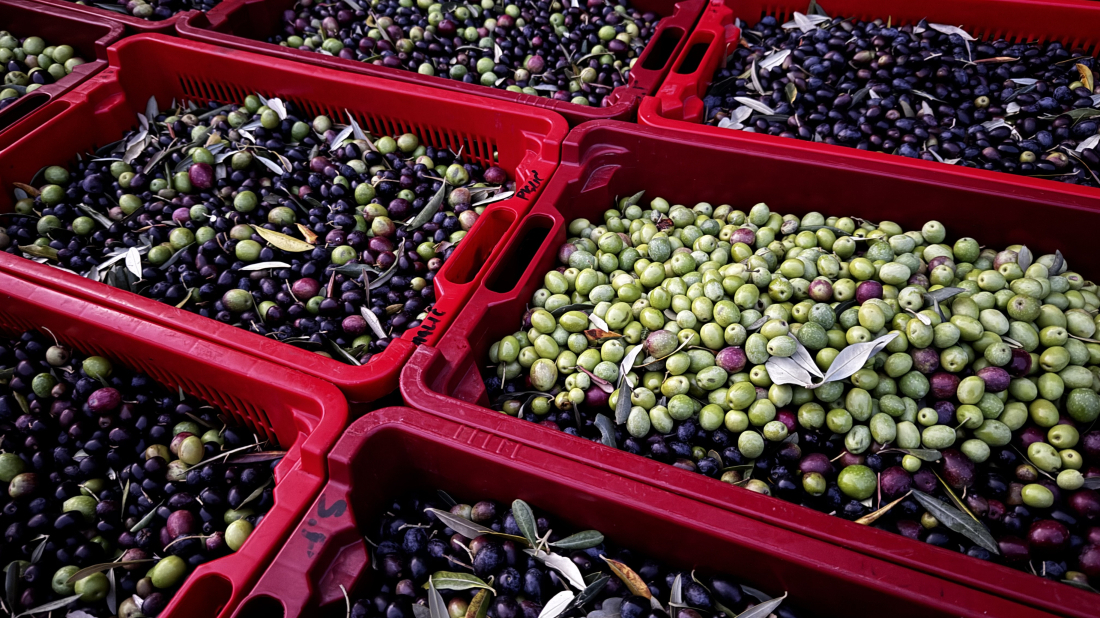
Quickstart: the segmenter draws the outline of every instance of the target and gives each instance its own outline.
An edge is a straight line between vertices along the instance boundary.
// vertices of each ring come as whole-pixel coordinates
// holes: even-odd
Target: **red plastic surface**
[[[77,56],[84,59],[85,63],[75,68],[72,73],[59,80],[20,97],[0,111],[0,133],[5,132],[23,117],[52,99],[62,94],[106,67],[107,47],[122,37],[124,28],[118,24],[96,18],[80,16],[29,0],[0,0],[0,30],[8,31],[18,38],[40,36],[50,45],[66,44],[73,47]]]
[[[352,424],[329,455],[330,480],[282,550],[235,613],[233,618],[266,618],[345,615],[344,588],[352,598],[370,582],[369,551],[357,523],[365,528],[378,518],[393,498],[418,490],[444,489],[458,500],[492,499],[505,504],[519,497],[581,529],[598,529],[614,542],[680,567],[729,574],[775,595],[788,591],[790,602],[823,617],[880,616],[885,609],[897,617],[998,616],[1026,617],[1050,615],[892,564],[852,552],[570,460],[545,447],[404,408],[380,409]]]
[[[657,94],[642,101],[638,116],[640,124],[669,128],[681,132],[684,140],[705,136],[720,137],[736,148],[753,144],[775,144],[786,148],[792,157],[810,153],[828,153],[837,166],[872,162],[891,167],[897,173],[938,173],[945,184],[977,180],[1004,185],[1012,190],[1043,189],[1069,197],[1089,197],[1100,206],[1100,189],[1083,187],[1038,178],[962,167],[839,146],[721,128],[705,125],[703,99],[715,72],[739,43],[740,31],[733,23],[738,17],[746,28],[755,25],[763,16],[772,15],[781,20],[789,20],[795,11],[806,11],[806,3],[800,0],[711,0]],[[1100,2],[1085,0],[926,0],[922,2],[876,2],[869,0],[831,0],[822,5],[829,15],[866,20],[891,18],[898,26],[923,20],[960,26],[977,39],[1003,38],[1010,41],[1061,42],[1070,48],[1081,48],[1095,56],[1100,50]]]
[[[515,197],[490,205],[435,277],[437,301],[424,326],[411,330],[364,366],[355,367],[69,273],[0,252],[1,270],[281,364],[336,383],[353,401],[372,401],[396,389],[399,371],[416,345],[435,343],[479,282],[485,266],[500,248],[500,243],[519,222],[554,171],[567,127],[565,120],[550,112],[453,93],[440,97],[441,92],[410,84],[396,89],[393,84],[370,78],[158,35],[140,35],[126,39],[110,49],[110,69],[26,120],[41,125],[0,154],[0,178],[29,180],[41,166],[69,161],[74,155],[117,140],[136,123],[135,114],[143,110],[151,94],[162,102],[212,99],[242,101],[247,94],[257,92],[291,101],[311,114],[323,113],[345,122],[348,109],[364,129],[377,135],[416,132],[424,143],[464,150],[464,157],[486,165],[496,153],[499,162],[518,183]],[[0,213],[12,209],[11,193],[5,190],[0,197]]]
[[[73,13],[78,13],[87,17],[110,21],[124,26],[127,34],[154,33],[174,35],[177,20],[194,15],[205,15],[211,24],[220,24],[243,4],[243,0],[223,0],[210,11],[204,12],[193,10],[180,12],[167,19],[152,21],[93,6],[96,0],[84,0],[89,4],[79,4],[70,0],[29,0],[33,3],[61,8]]]
[[[1100,210],[1084,208],[1084,200],[1059,202],[1053,193],[1036,190],[1024,193],[1007,186],[953,186],[940,183],[935,174],[900,176],[883,170],[837,166],[826,153],[792,158],[787,149],[768,143],[732,146],[727,140],[700,137],[689,143],[677,132],[607,121],[576,128],[563,145],[563,161],[550,185],[487,274],[481,287],[436,347],[417,349],[400,379],[407,405],[494,431],[615,473],[856,551],[1054,613],[1081,618],[1100,615],[1100,596],[1002,566],[986,563],[892,533],[862,526],[531,423],[490,410],[479,368],[487,362],[489,345],[517,329],[533,293],[542,285],[544,273],[556,265],[557,248],[567,239],[566,224],[579,216],[597,221],[618,197],[646,190],[644,201],[659,196],[674,204],[693,204],[702,201],[744,209],[763,201],[777,212],[800,214],[810,211],[896,221],[907,229],[917,229],[930,218],[944,222],[950,238],[970,235],[993,247],[1024,242],[1039,255],[1061,248],[1071,266],[1081,273],[1100,272],[1100,258],[1092,248],[1100,225]]]
[[[316,65],[409,83],[418,84],[551,110],[564,115],[572,126],[588,120],[605,119],[633,120],[642,97],[655,92],[706,4],[706,0],[634,0],[633,5],[644,11],[651,11],[664,16],[649,44],[631,71],[629,83],[616,89],[608,96],[606,106],[599,108],[582,106],[538,96],[519,93],[438,77],[300,50],[265,42],[271,35],[280,32],[283,12],[295,6],[295,0],[228,0],[243,3],[229,12],[221,23],[215,22],[216,15],[191,14],[179,20],[177,30],[184,38],[216,44]]]
[[[221,409],[236,422],[254,431],[261,440],[271,440],[288,452],[275,469],[275,504],[241,549],[229,556],[201,565],[191,574],[163,614],[163,618],[210,618],[228,613],[250,588],[326,480],[324,459],[348,422],[347,404],[333,386],[262,360],[219,347],[208,342],[55,292],[0,273],[0,332],[11,334],[30,330],[48,331],[57,339],[87,353],[99,354],[141,371],[171,388],[179,388]]]

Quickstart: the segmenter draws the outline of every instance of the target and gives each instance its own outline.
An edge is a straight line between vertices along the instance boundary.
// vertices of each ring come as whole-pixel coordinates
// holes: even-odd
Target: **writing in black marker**
[[[532,179],[527,182],[524,186],[517,191],[516,196],[527,201],[530,195],[541,185],[542,181],[537,170],[532,170]]]
[[[445,313],[438,311],[434,308],[430,308],[427,315],[413,337],[413,345],[418,346],[423,345],[431,334],[438,328],[438,324]]]

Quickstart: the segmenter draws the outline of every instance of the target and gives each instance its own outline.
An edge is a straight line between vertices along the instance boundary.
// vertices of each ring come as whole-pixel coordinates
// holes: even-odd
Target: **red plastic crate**
[[[72,13],[78,13],[90,18],[110,21],[124,26],[127,34],[154,33],[174,35],[177,19],[194,15],[206,15],[211,24],[220,24],[243,3],[243,0],[223,0],[210,11],[205,13],[197,10],[184,11],[163,20],[152,21],[93,6],[97,0],[84,0],[89,4],[79,4],[71,0],[29,0],[35,4],[46,5],[62,9]]]
[[[575,128],[563,146],[563,162],[548,188],[486,275],[484,282],[437,346],[417,349],[401,377],[401,389],[408,406],[507,435],[573,459],[795,532],[1057,614],[1081,618],[1100,616],[1100,595],[908,539],[897,534],[860,525],[550,429],[491,410],[479,369],[487,363],[489,346],[517,329],[533,293],[542,286],[543,274],[556,265],[558,247],[567,239],[566,225],[578,216],[596,220],[618,197],[646,189],[644,200],[659,196],[673,203],[693,204],[701,200],[743,209],[763,201],[777,212],[801,214],[811,211],[899,222],[905,229],[917,229],[930,218],[943,222],[951,238],[970,234],[993,246],[1025,242],[1037,255],[1061,248],[1071,266],[1084,273],[1100,271],[1100,257],[1091,248],[1100,225],[1100,210],[1087,208],[1083,198],[1058,202],[1054,193],[988,184],[972,187],[945,185],[933,174],[903,176],[879,169],[837,165],[827,153],[814,153],[792,158],[788,150],[773,143],[734,145],[725,140],[701,137],[688,144],[678,132],[606,121]],[[1037,219],[1059,225],[1034,225]]]
[[[579,527],[597,529],[617,543],[671,564],[732,575],[776,595],[787,590],[791,603],[813,611],[818,616],[881,616],[886,609],[899,618],[976,616],[1030,617],[1050,614],[849,551],[572,461],[547,448],[396,406],[377,411],[353,423],[329,455],[330,480],[277,557],[235,613],[233,618],[263,618],[346,615],[343,587],[352,595],[370,580],[369,553],[357,523],[365,527],[378,518],[391,499],[414,490],[443,489],[461,500],[490,499],[506,503],[518,497]]]
[[[550,112],[411,85],[397,89],[389,82],[159,35],[137,35],[110,48],[110,68],[85,85],[35,113],[28,121],[41,125],[0,153],[0,177],[8,181],[28,180],[41,166],[69,161],[74,154],[115,141],[136,122],[135,117],[154,93],[164,105],[171,100],[241,100],[252,91],[284,98],[311,114],[325,113],[346,122],[345,109],[354,114],[361,126],[377,135],[405,132],[418,133],[423,143],[464,150],[466,158],[487,165],[497,153],[500,165],[517,181],[517,196],[490,205],[435,277],[437,301],[426,325],[409,331],[364,366],[355,367],[119,289],[7,254],[0,254],[0,269],[36,283],[76,295],[247,353],[257,355],[337,384],[352,401],[370,401],[395,390],[400,369],[416,345],[435,342],[457,313],[509,231],[517,225],[555,169],[567,125],[562,118]],[[5,189],[0,196],[0,213],[12,209],[11,193]]]
[[[7,30],[17,37],[40,36],[50,45],[69,44],[85,62],[64,78],[20,97],[0,111],[0,133],[4,131],[35,109],[65,92],[106,67],[107,47],[122,37],[124,29],[121,25],[97,18],[80,16],[50,6],[27,0],[0,0],[0,30]]]
[[[980,170],[841,146],[727,129],[705,125],[703,99],[716,71],[739,43],[740,32],[733,22],[738,18],[749,28],[769,14],[781,20],[789,20],[795,11],[807,11],[804,0],[711,0],[657,94],[642,101],[639,111],[639,123],[673,129],[689,140],[704,136],[719,137],[737,148],[757,143],[782,145],[793,156],[826,152],[838,166],[873,162],[897,173],[936,173],[944,183],[967,183],[978,180],[1016,190],[1043,189],[1065,198],[1087,196],[1100,205],[1100,190],[1008,173]],[[1100,2],[1088,0],[927,0],[923,2],[877,2],[869,0],[828,0],[821,5],[830,16],[869,20],[891,18],[896,25],[915,23],[925,18],[933,22],[960,26],[976,38],[984,40],[1003,38],[1010,41],[1061,42],[1071,48],[1079,47],[1094,55],[1100,53]]]
[[[571,125],[598,119],[634,120],[641,97],[654,93],[664,77],[706,4],[706,0],[634,0],[633,5],[644,11],[651,11],[664,16],[650,42],[631,70],[629,83],[616,89],[608,96],[604,107],[590,107],[438,77],[300,50],[265,42],[268,37],[280,31],[283,12],[295,6],[295,0],[227,0],[241,3],[239,7],[234,7],[220,23],[216,21],[217,15],[190,14],[178,20],[177,31],[185,38],[346,71],[413,84],[418,84],[551,110],[565,116]]]
[[[326,480],[325,457],[348,423],[347,404],[333,386],[265,361],[219,347],[208,342],[55,292],[0,273],[0,332],[11,334],[30,330],[49,331],[56,339],[84,352],[101,355],[143,372],[171,389],[177,387],[213,405],[262,438],[275,441],[288,452],[275,469],[275,504],[239,551],[195,568],[162,616],[170,618],[223,616],[233,609],[262,572],[264,564],[278,551],[306,507],[311,503]]]

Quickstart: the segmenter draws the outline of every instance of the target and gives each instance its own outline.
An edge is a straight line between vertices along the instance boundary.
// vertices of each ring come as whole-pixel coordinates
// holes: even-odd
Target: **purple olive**
[[[859,283],[856,290],[856,300],[858,304],[862,304],[868,300],[873,299],[879,299],[883,298],[883,287],[881,283],[873,280],[867,280]]]
[[[756,237],[756,233],[752,230],[748,228],[739,228],[732,231],[729,241],[731,244],[742,243],[752,246],[755,244]]]
[[[1013,377],[1019,378],[1025,376],[1030,372],[1032,360],[1030,354],[1025,350],[1015,347],[1012,351],[1012,357],[1007,367],[1008,373]]]
[[[881,473],[879,480],[879,486],[885,498],[893,499],[904,494],[909,491],[912,485],[912,475],[900,466],[892,466]]]
[[[814,473],[818,473],[824,476],[829,477],[834,473],[834,468],[828,457],[822,453],[810,453],[805,456],[800,463],[799,470],[805,474]]]
[[[215,180],[213,167],[209,164],[205,163],[193,163],[188,170],[188,176],[193,187],[200,190],[209,190],[213,185]]]
[[[913,361],[914,369],[923,374],[930,374],[938,370],[940,366],[940,361],[938,352],[933,348],[925,348],[912,350],[910,354]]]
[[[114,388],[106,387],[97,390],[92,393],[87,400],[87,404],[90,411],[98,415],[103,415],[118,408],[121,403],[121,394]]]
[[[1007,389],[1011,380],[1009,373],[1000,367],[990,366],[978,370],[977,374],[985,383],[985,391],[994,393],[1003,391]]]
[[[945,372],[938,372],[933,375],[930,380],[930,384],[931,394],[938,399],[950,399],[955,396],[960,380],[956,375]]]
[[[810,284],[808,290],[808,295],[814,300],[820,302],[827,302],[831,300],[833,296],[833,287],[831,282],[825,278],[815,278]]]
[[[1059,521],[1051,519],[1035,521],[1028,530],[1028,545],[1030,553],[1036,556],[1043,557],[1047,556],[1056,557],[1068,546],[1070,534],[1068,528]]]
[[[735,346],[730,346],[721,350],[715,357],[715,364],[727,372],[731,374],[740,372],[747,364],[747,356],[741,347]],[[647,338],[647,346],[649,345]]]
[[[946,483],[956,490],[972,486],[975,480],[976,464],[957,449],[945,449],[942,453],[941,475]]]

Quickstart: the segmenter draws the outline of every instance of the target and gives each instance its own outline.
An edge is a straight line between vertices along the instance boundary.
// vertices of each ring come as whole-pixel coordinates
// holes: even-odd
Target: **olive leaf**
[[[574,534],[549,544],[550,546],[568,550],[578,550],[596,547],[604,541],[604,536],[600,532],[593,530],[586,530]],[[607,417],[603,415],[597,415],[602,416],[606,419]]]
[[[141,559],[139,560],[134,560],[96,564],[79,570],[66,580],[66,585],[72,585],[77,581],[91,575],[118,567],[124,567],[129,565],[147,563],[156,561],[156,559]]]
[[[10,607],[16,607],[15,603],[19,596],[20,561],[12,561],[5,569],[6,573],[5,582],[5,595],[7,602]]]
[[[160,266],[160,270],[166,270],[181,258],[184,254],[194,243],[189,243],[189,244],[179,249],[173,253],[174,254]],[[140,258],[139,263],[140,265]]]
[[[432,513],[438,518],[448,527],[465,537],[471,540],[485,534],[494,534],[493,530],[475,523],[467,519],[439,509],[432,508],[428,508],[424,510]]]
[[[601,318],[595,314],[592,313],[588,315],[589,321],[599,329],[603,331],[609,331],[611,330],[608,324]]]
[[[30,616],[36,614],[50,612],[67,607],[82,597],[79,593],[71,596],[65,597],[25,611],[15,616],[14,618],[20,618],[24,616]]]
[[[1066,579],[1062,579],[1061,582],[1069,585],[1076,588],[1090,592],[1096,593],[1100,593],[1100,592],[1086,583],[1081,582],[1074,580]]]
[[[272,484],[274,479],[273,477],[269,477],[265,483],[258,487],[250,494],[241,501],[235,508],[235,509],[239,510],[251,502],[261,497],[266,489]]]
[[[669,604],[670,608],[670,615],[673,607],[677,607],[683,605],[682,588],[682,578],[681,574],[677,574],[671,587]]]
[[[432,579],[429,579],[428,586],[428,601],[430,614],[431,618],[449,618],[449,614],[446,605],[442,596],[436,588]]]
[[[480,590],[475,596],[469,604],[465,618],[486,618],[491,599],[489,590]]]
[[[459,504],[454,498],[449,495],[446,491],[440,489],[437,490],[437,494],[444,503],[451,507],[453,507]]]
[[[519,499],[515,499],[512,505],[513,516],[517,526],[523,535],[532,546],[537,546],[539,539],[536,520],[531,508],[527,503]]]
[[[154,507],[133,526],[130,530],[131,533],[136,533],[149,525],[155,516],[157,511],[164,502],[163,500]]]
[[[361,363],[356,358],[352,356],[344,349],[331,339],[322,335],[322,339],[333,355],[334,359],[345,364],[356,366],[361,366]]]
[[[449,183],[445,180],[436,193],[422,209],[409,221],[405,225],[409,230],[413,230],[417,229],[432,219],[441,207],[447,195],[447,190]]]
[[[358,263],[348,263],[344,265],[332,267],[330,272],[335,272],[339,274],[346,275],[355,278],[360,277],[364,272],[376,275],[380,274],[378,270],[370,265]]]
[[[958,510],[919,490],[913,490],[913,497],[931,514],[941,523],[949,529],[966,537],[978,545],[995,554],[1000,555],[999,546],[986,527]]]
[[[607,416],[601,413],[596,416],[594,423],[601,433],[601,443],[613,449],[617,449],[617,443],[614,430],[614,422]]]
[[[595,329],[589,329],[582,332],[590,343],[601,343],[608,340],[615,339],[619,339],[623,337],[623,335],[604,329],[599,328]]]
[[[600,557],[608,564],[614,574],[621,579],[631,593],[651,599],[653,598],[648,586],[642,578],[625,564],[616,560],[610,559],[602,555]]]
[[[786,591],[782,596],[768,600],[756,605],[737,615],[737,618],[766,618],[770,615],[780,606],[787,596]]]
[[[479,578],[471,574],[458,572],[444,571],[439,571],[432,574],[429,581],[438,589],[443,590],[464,590],[476,588],[492,591],[494,589]],[[429,584],[425,583],[423,587],[428,588]]]
[[[784,89],[785,93],[788,103],[793,103],[797,99],[798,93],[797,87],[794,82],[788,82]]]
[[[781,65],[791,53],[791,49],[784,49],[779,51],[773,52],[764,57],[758,64],[759,68],[764,69],[770,69]]]
[[[623,207],[624,209],[630,206],[637,205],[646,192],[643,189],[625,200]]]
[[[369,283],[368,289],[373,290],[389,281],[397,271],[401,260],[404,254],[404,244],[402,243],[393,264],[382,274],[377,278]]]
[[[620,610],[623,599],[622,597],[611,597],[604,600],[600,607],[602,609],[587,613],[587,618],[621,618]]]
[[[159,107],[155,95],[151,95],[147,101],[145,109],[145,117],[147,122],[152,122],[159,114]]]
[[[589,304],[571,304],[555,309],[554,311],[550,312],[553,317],[559,318],[566,313],[572,311],[588,312],[595,309],[595,305]],[[603,330],[609,330],[608,328]]]
[[[49,535],[43,535],[39,544],[32,553],[30,560],[31,564],[35,564],[40,561],[44,552],[47,543],[49,539]]]
[[[1059,250],[1056,250],[1055,257],[1049,272],[1052,275],[1056,275],[1061,274],[1065,270],[1066,264],[1065,260]]]
[[[907,449],[898,449],[921,460],[927,462],[934,462],[938,461],[943,457],[939,450],[916,448],[909,448]]]
[[[43,258],[57,261],[57,250],[47,246],[31,245],[22,245],[18,248],[28,255],[37,258]]]
[[[594,573],[596,576],[580,594],[579,593],[570,605],[569,609],[579,608],[595,598],[596,598],[609,581],[611,576],[605,573]]]
[[[772,115],[777,112],[765,104],[748,97],[739,96],[733,98],[738,102],[756,112],[767,115]]]
[[[1092,92],[1095,87],[1095,80],[1091,69],[1086,65],[1081,63],[1077,63],[1076,68],[1080,76],[1080,80],[1083,87]]]
[[[894,507],[910,495],[911,491],[875,511],[856,520],[855,523],[862,525],[869,525],[889,512]]]
[[[108,570],[107,575],[109,586],[106,601],[109,611],[113,614],[117,613],[117,587],[116,578],[113,570]],[[70,614],[65,617],[69,618]]]
[[[951,487],[946,482],[935,470],[932,470],[933,473],[943,486],[946,493],[956,507],[967,514],[976,522],[981,523],[979,519],[966,506],[955,494]]]
[[[481,206],[485,206],[511,198],[515,192],[513,191],[505,191],[496,195],[480,200],[471,204],[471,208],[475,208]]]
[[[377,316],[373,312],[365,306],[362,306],[360,310],[363,317],[376,336],[380,339],[385,338],[386,334]]]
[[[544,551],[535,549],[525,549],[524,551],[549,567],[560,573],[568,583],[579,590],[584,590],[587,586],[579,569],[575,563],[570,559],[554,553],[548,553]]]
[[[85,204],[81,203],[76,206],[91,218],[104,227],[109,229],[112,225],[112,222],[104,215],[93,209]]]
[[[814,389],[824,384],[846,379],[864,367],[868,359],[875,355],[898,336],[898,332],[891,332],[870,342],[852,344],[844,348],[834,359],[827,372],[822,375],[815,365],[809,363],[805,364],[795,357],[788,358],[770,357],[765,365],[774,384],[797,384],[809,389]],[[816,382],[805,378],[800,371],[811,376],[820,376],[821,382]],[[796,349],[800,345],[796,338]],[[776,375],[771,375],[774,368]]]
[[[625,356],[620,367],[620,373],[618,385],[619,394],[615,409],[615,420],[617,424],[622,424],[626,422],[629,416],[631,407],[630,388],[628,377],[629,372],[632,370],[635,360],[642,351],[644,346],[640,344],[633,347]]]
[[[954,26],[930,23],[926,26],[934,30],[947,35],[955,34],[959,36],[965,41],[975,41],[976,39],[961,28]]]
[[[280,459],[286,456],[287,452],[280,450],[271,450],[245,454],[226,459],[226,463],[232,465],[239,465],[255,463],[261,463]]]
[[[303,241],[284,234],[267,229],[261,226],[254,226],[254,231],[270,244],[283,251],[290,252],[299,252],[312,251],[315,247]]]
[[[241,271],[246,272],[270,269],[278,269],[291,268],[291,265],[284,262],[274,261],[272,262],[260,262],[244,266],[239,269]]]
[[[1100,475],[1095,477],[1086,477],[1084,480],[1084,487],[1088,489],[1100,489]]]
[[[572,591],[566,590],[556,594],[548,601],[539,614],[538,618],[556,618],[563,613],[570,607],[576,597]]]

